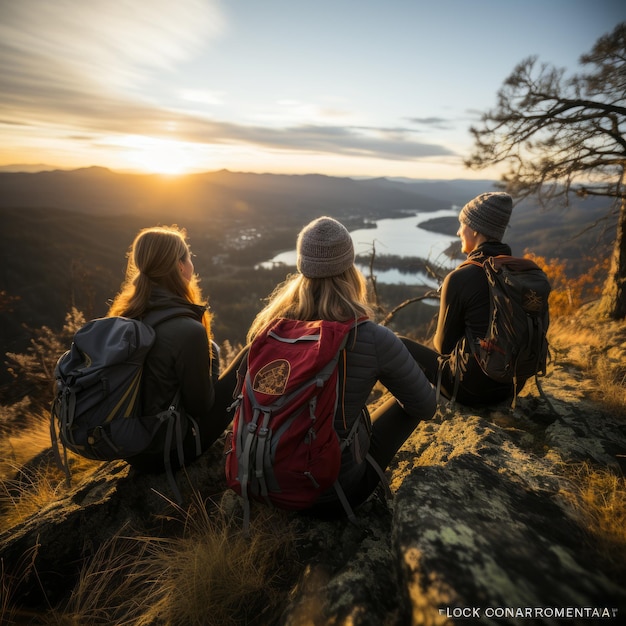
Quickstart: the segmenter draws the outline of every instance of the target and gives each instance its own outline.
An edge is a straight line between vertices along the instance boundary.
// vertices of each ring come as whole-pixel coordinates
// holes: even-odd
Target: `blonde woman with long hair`
[[[141,319],[155,312],[164,311],[173,316],[155,326],[156,340],[147,357],[142,383],[142,414],[155,415],[166,408],[180,389],[182,414],[192,417],[198,425],[199,434],[194,432],[193,423],[186,419],[183,446],[185,463],[198,456],[196,433],[204,452],[224,431],[230,420],[230,416],[225,409],[233,387],[235,383],[235,375],[218,381],[219,371],[218,349],[212,338],[210,313],[198,283],[185,230],[174,226],[159,226],[142,229],[136,236],[129,251],[125,280],[107,312],[109,316],[122,316]],[[142,471],[161,471],[164,467],[165,428],[157,433],[149,451],[128,459],[131,465]],[[173,450],[170,456],[173,467],[179,465],[178,456]]]
[[[420,420],[431,418],[436,408],[435,391],[402,342],[392,331],[372,321],[372,310],[368,302],[366,284],[362,274],[354,265],[355,255],[351,235],[341,223],[330,217],[321,217],[307,225],[299,234],[297,242],[297,265],[299,271],[274,291],[267,305],[257,316],[248,333],[249,343],[262,330],[278,318],[301,320],[359,321],[348,338],[345,365],[345,392],[337,409],[334,426],[341,440],[345,438],[357,420],[361,421],[356,434],[356,443],[346,447],[342,455],[339,481],[351,506],[358,506],[374,491],[380,480],[379,472],[364,458],[368,451],[380,467],[385,469]],[[339,501],[335,488],[320,494],[315,505],[307,512],[321,516],[342,516],[346,511]],[[367,402],[371,391],[377,381],[381,382],[393,396],[370,416],[367,410]]]

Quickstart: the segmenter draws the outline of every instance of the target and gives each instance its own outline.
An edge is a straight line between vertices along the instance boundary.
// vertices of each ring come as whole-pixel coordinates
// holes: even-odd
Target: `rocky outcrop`
[[[572,478],[563,468],[579,461],[618,472],[623,470],[626,451],[626,420],[606,413],[585,398],[589,381],[578,371],[563,364],[555,366],[543,381],[545,399],[530,382],[514,412],[505,406],[479,412],[442,406],[435,419],[420,424],[398,455],[388,473],[395,498],[388,504],[378,492],[358,510],[359,525],[290,516],[298,526],[298,574],[279,622],[285,626],[314,625],[507,624],[557,624],[616,623],[626,615],[626,582],[612,574],[605,556],[591,546],[589,523],[576,503]],[[125,463],[106,463],[44,508],[0,537],[0,554],[5,570],[33,565],[30,576],[23,576],[17,596],[22,605],[37,609],[60,602],[74,583],[80,563],[114,534],[152,533],[162,537],[169,532],[174,505],[168,500],[169,490],[165,477],[135,474]],[[240,505],[237,496],[224,491],[220,444],[216,444],[209,452],[177,477],[185,498],[193,497],[193,488],[235,513]]]

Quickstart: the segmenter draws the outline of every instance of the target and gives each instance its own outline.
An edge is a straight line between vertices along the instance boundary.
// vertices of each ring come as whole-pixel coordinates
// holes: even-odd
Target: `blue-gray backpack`
[[[180,494],[176,486],[171,469],[170,453],[172,449],[177,449],[181,466],[184,462],[182,446],[183,420],[190,420],[197,436],[199,428],[191,416],[183,414],[179,406],[180,392],[176,393],[169,405],[156,415],[142,415],[141,410],[141,385],[144,363],[156,337],[154,327],[168,319],[185,315],[180,308],[154,311],[141,320],[118,316],[94,319],[88,322],[75,333],[70,349],[59,358],[54,371],[56,389],[51,409],[51,436],[53,449],[58,463],[64,470],[69,481],[67,449],[86,458],[103,461],[130,458],[149,449],[156,432],[166,423],[164,463],[172,489],[180,501]],[[60,456],[58,442],[63,446],[64,460]],[[200,454],[200,441],[196,438],[197,453]]]

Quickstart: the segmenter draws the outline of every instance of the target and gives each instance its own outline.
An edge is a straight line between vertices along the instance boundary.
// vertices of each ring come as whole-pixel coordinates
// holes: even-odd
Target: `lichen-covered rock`
[[[358,510],[359,525],[286,514],[297,527],[297,574],[279,623],[285,626],[398,626],[430,624],[519,624],[521,616],[535,624],[561,624],[558,610],[593,608],[625,614],[626,608],[624,581],[614,580],[603,566],[602,556],[590,549],[585,518],[572,503],[570,478],[563,470],[565,463],[584,462],[618,471],[626,453],[626,428],[624,422],[585,399],[588,382],[577,370],[555,366],[542,383],[544,396],[530,383],[512,411],[507,405],[479,411],[442,405],[435,419],[420,424],[396,457],[388,473],[395,498],[388,504],[378,492]],[[0,556],[6,569],[30,561],[37,573],[21,581],[20,602],[37,609],[60,601],[68,594],[82,562],[116,533],[168,535],[174,507],[165,475],[138,475],[122,462],[103,464],[85,481],[74,486],[36,514],[0,536]],[[213,498],[223,509],[231,508],[234,523],[238,523],[239,497],[224,491],[222,448],[220,443],[178,475],[178,482],[187,501],[198,488],[204,498]],[[563,617],[563,623],[585,623]]]
[[[577,460],[615,468],[626,451],[626,435],[624,424],[586,401],[580,393],[582,385],[565,370],[556,370],[543,383],[544,399],[531,384],[513,412],[507,405],[478,413],[458,406],[451,409],[443,406],[435,419],[420,424],[397,456],[389,473],[395,494],[389,526],[391,537],[388,556],[369,559],[368,544],[375,538],[380,547],[388,548],[379,514],[371,501],[358,511],[363,523],[376,529],[364,537],[361,548],[340,565],[321,559],[306,573],[313,581],[300,595],[301,602],[291,614],[301,618],[303,606],[314,607],[314,619],[290,619],[285,624],[406,625],[469,623],[518,624],[525,618],[536,624],[571,623],[572,616],[613,618],[626,608],[626,589],[605,572],[601,557],[588,549],[586,521],[563,494],[569,490],[569,479],[562,471],[563,461]],[[339,546],[347,540],[335,534],[333,541]],[[387,588],[382,600],[377,592],[383,584]],[[340,588],[341,604],[334,602]],[[334,537],[328,528],[325,537]]]

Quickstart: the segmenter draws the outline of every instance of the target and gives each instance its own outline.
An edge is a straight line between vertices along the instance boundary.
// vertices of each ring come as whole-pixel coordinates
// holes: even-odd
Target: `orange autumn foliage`
[[[552,287],[552,291],[549,300],[551,317],[558,317],[573,313],[583,304],[599,297],[601,293],[603,281],[607,274],[609,266],[609,258],[600,260],[587,257],[588,271],[575,277],[570,277],[567,272],[567,260],[549,259],[526,252],[523,256],[532,260],[540,266],[547,275]]]

